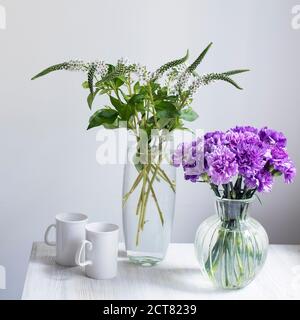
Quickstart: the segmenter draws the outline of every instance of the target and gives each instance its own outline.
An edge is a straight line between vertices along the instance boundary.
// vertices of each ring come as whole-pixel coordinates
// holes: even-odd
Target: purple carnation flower
[[[280,168],[283,165],[289,160],[288,154],[285,148],[275,147],[272,149],[271,149],[270,153],[268,156],[269,164],[274,166],[275,169],[281,171]]]
[[[207,152],[211,152],[216,145],[221,145],[224,143],[225,135],[223,132],[219,131],[214,131],[216,132],[209,132],[205,134],[204,139],[205,143],[204,144],[204,151]]]
[[[273,177],[271,173],[267,170],[264,169],[262,170],[256,174],[256,176],[245,178],[245,185],[250,189],[256,189],[257,187],[258,192],[270,192],[272,188],[273,182]]]
[[[245,186],[249,189],[253,189],[257,188],[258,184],[258,181],[256,177],[254,176],[250,176],[252,177],[248,177],[244,178],[244,182]]]
[[[290,161],[288,165],[287,163],[286,170],[284,171],[284,175],[285,183],[291,183],[293,182],[296,175],[296,168],[292,162]]]
[[[283,133],[264,127],[259,132],[259,136],[262,142],[263,142],[271,146],[284,147],[286,146],[287,142],[287,140]]]
[[[172,162],[173,166],[177,167],[181,167],[179,166],[182,165],[182,161],[185,153],[186,148],[184,143],[181,143],[177,148],[173,154],[172,155]]]
[[[257,177],[258,182],[257,191],[260,192],[269,192],[272,190],[273,182],[273,178],[272,173],[266,170],[263,170],[259,172],[256,177]]]
[[[292,161],[290,160],[289,160],[286,162],[281,166],[279,171],[283,172],[284,178],[285,183],[292,183],[296,175],[296,169]]]
[[[224,144],[230,148],[230,150],[234,152],[235,154],[237,151],[237,147],[240,142],[243,138],[244,134],[236,131],[230,130],[225,133],[224,141],[226,142]]]
[[[229,183],[234,176],[238,173],[238,165],[235,158],[235,154],[232,152],[225,146],[221,145],[219,146],[215,146],[214,150],[210,153],[206,153],[206,158],[208,166],[208,173],[211,178],[211,182],[217,185]]]
[[[258,129],[254,127],[250,126],[237,126],[233,128],[228,131],[238,132],[236,133],[241,133],[250,132],[256,134],[258,133]]]
[[[172,156],[172,160],[174,167],[178,167],[182,165],[185,175],[185,179],[193,182],[197,181],[203,172],[204,155],[203,150],[203,141],[200,137],[196,140],[189,142],[181,143],[175,151]]]
[[[257,174],[258,184],[258,189],[257,187],[258,192],[270,192],[272,189],[273,182],[273,178],[272,174],[268,171],[266,170],[262,170]]]
[[[199,139],[188,143],[181,144],[172,157],[174,166],[182,166],[184,170],[185,179],[195,182],[205,173],[205,180],[216,185],[227,184],[233,181],[237,175],[241,176],[247,191],[249,189],[257,190],[259,192],[270,192],[273,184],[273,177],[279,173],[283,174],[285,183],[291,183],[296,175],[296,169],[287,152],[286,147],[287,142],[283,133],[265,127],[260,130],[250,126],[238,126],[225,132],[217,131],[205,134],[204,139],[204,147],[202,144],[203,140]],[[245,190],[241,189],[243,185],[241,182],[237,195],[240,196],[244,194]]]
[[[255,176],[266,164],[265,153],[266,155],[267,150],[262,143],[257,135],[253,133],[249,132],[245,132],[238,143],[236,147],[236,156],[239,168],[239,172],[242,176],[247,177]]]
[[[268,162],[271,166],[272,165],[274,169],[282,173],[284,176],[285,183],[291,183],[295,177],[296,175],[296,169],[292,161],[291,161],[285,148],[275,147],[271,150],[271,157]]]

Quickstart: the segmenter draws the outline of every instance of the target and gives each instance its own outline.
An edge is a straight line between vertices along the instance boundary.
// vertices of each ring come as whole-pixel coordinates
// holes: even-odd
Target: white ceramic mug
[[[85,274],[89,277],[96,279],[109,279],[114,278],[117,274],[118,241],[119,233],[119,227],[114,224],[102,222],[98,222],[94,223],[86,224],[86,240],[84,240],[78,248],[75,259],[77,265],[85,267]],[[85,251],[85,257],[83,256]],[[82,259],[86,259],[83,262]]]
[[[46,230],[44,238],[46,244],[52,246],[56,246],[56,262],[61,265],[66,266],[76,266],[75,259],[74,259],[78,246],[85,238],[85,227],[88,221],[88,217],[81,213],[61,213],[56,216],[56,224],[51,224]],[[49,233],[52,228],[56,228],[56,241],[54,242],[49,240]]]

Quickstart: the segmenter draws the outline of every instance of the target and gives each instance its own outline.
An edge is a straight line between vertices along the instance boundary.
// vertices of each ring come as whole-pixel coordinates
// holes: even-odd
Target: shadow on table
[[[127,254],[125,250],[119,250],[118,253],[118,257],[121,258],[127,258]]]
[[[80,275],[85,276],[84,271],[84,269],[78,266],[72,267],[68,267],[62,266],[56,263],[55,260],[55,254],[47,256],[38,256],[34,258],[35,263],[38,263],[40,266],[42,271],[46,276],[51,277],[51,278],[56,280],[65,281],[69,280],[75,275]],[[126,251],[124,250],[119,250],[118,255],[118,257],[122,259],[127,257]],[[55,273],[54,270],[54,266],[55,268]]]
[[[161,288],[168,288],[173,291],[190,294],[198,294],[218,291],[211,284],[211,283],[202,277],[199,269],[186,266],[181,268],[177,267],[167,266],[162,264],[152,267],[145,267],[134,264],[128,261],[126,251],[120,250],[118,254],[119,258],[118,267],[118,276],[114,279],[108,280],[97,280],[99,281],[108,281],[114,283],[118,286],[120,278],[125,277],[127,283],[138,283],[140,278],[141,282],[146,282],[155,290]],[[41,257],[36,257],[35,260],[40,266],[42,271],[47,277],[61,281],[73,280],[74,276],[85,277],[84,269],[80,267],[64,267],[55,263],[55,256],[43,256]],[[90,281],[98,281],[91,278]]]
[[[119,262],[119,270],[123,271],[117,277],[126,276],[126,281],[134,283],[138,282],[140,277],[144,283],[147,278],[147,284],[153,287],[159,288],[168,288],[173,291],[195,294],[200,293],[216,292],[217,291],[208,280],[206,280],[202,277],[198,268],[186,267],[181,268],[175,267],[166,267],[161,265],[152,267],[145,267],[136,265],[125,259]]]

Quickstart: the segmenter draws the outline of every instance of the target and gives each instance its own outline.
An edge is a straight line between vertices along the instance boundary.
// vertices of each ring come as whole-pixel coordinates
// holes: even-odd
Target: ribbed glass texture
[[[217,197],[216,202],[216,215],[210,217],[203,222],[198,229],[195,240],[195,251],[203,275],[207,277],[217,286],[226,289],[237,289],[245,286],[252,281],[261,269],[266,259],[268,246],[268,237],[262,225],[253,218],[249,216],[249,209],[251,206],[252,199],[240,200],[221,199]]]

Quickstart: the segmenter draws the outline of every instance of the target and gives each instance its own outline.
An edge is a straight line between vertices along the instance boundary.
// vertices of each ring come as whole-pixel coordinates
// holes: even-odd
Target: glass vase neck
[[[249,208],[252,202],[253,202],[253,198],[249,199],[240,199],[238,200],[232,199],[216,198],[216,210],[218,215],[222,221],[239,221],[247,219],[249,215]]]

